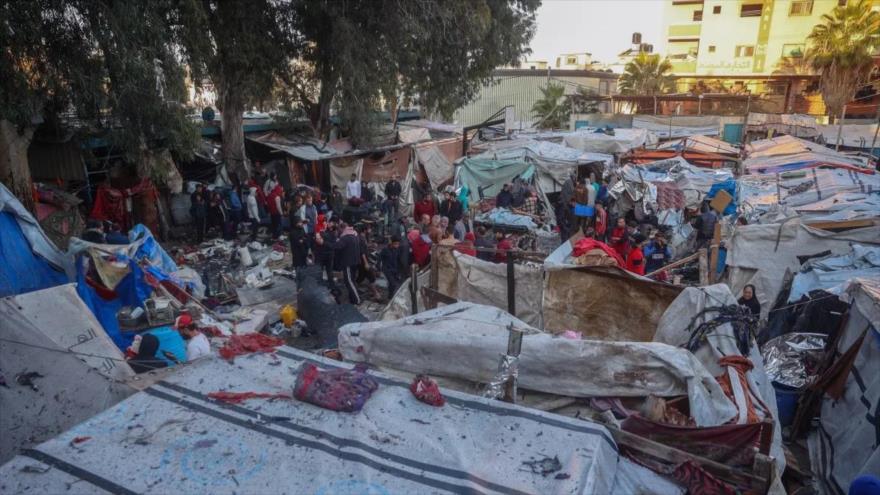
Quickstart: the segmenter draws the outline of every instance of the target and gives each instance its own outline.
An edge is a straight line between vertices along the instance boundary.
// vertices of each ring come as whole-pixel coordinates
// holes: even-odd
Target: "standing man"
[[[351,174],[350,180],[346,186],[346,198],[351,205],[353,198],[357,202],[360,200],[362,191],[361,190],[361,182],[357,180],[357,174]],[[338,213],[341,215],[341,212]]]
[[[391,243],[382,249],[379,256],[379,261],[381,270],[387,281],[389,302],[392,298],[400,285],[401,257],[400,249],[401,238],[396,235],[391,237]]]
[[[415,204],[414,209],[414,221],[418,222],[422,219],[424,215],[428,216],[429,220],[436,214],[436,210],[434,202],[429,191],[427,191],[424,197]]]
[[[645,273],[651,273],[660,269],[668,263],[671,258],[671,252],[666,242],[665,238],[661,232],[657,232],[652,240],[648,241],[643,249],[643,253],[646,260]],[[666,280],[665,272],[660,272],[656,278],[661,281]]]
[[[284,195],[283,188],[279,183],[275,182],[270,192],[267,197],[269,216],[270,216],[271,232],[272,240],[277,239],[281,232],[281,221],[283,209],[282,203],[282,199]]]
[[[204,188],[202,184],[197,184],[195,191],[191,196],[191,213],[196,231],[196,237],[197,243],[203,243],[207,224],[207,207]]]
[[[257,187],[249,187],[249,193],[247,196],[246,201],[248,216],[251,223],[251,239],[254,240],[260,223],[260,218]]]
[[[626,256],[626,269],[631,272],[640,275],[645,275],[645,257],[643,253],[642,248],[645,242],[645,236],[637,232],[632,238],[632,246]]]
[[[601,202],[597,202],[595,206],[595,226],[594,230],[596,239],[604,243],[608,225],[607,212]]]
[[[361,301],[355,283],[356,275],[356,271],[361,263],[360,246],[359,238],[355,229],[348,225],[344,225],[342,234],[334,245],[334,250],[338,252],[340,265],[342,269],[349,302],[354,305],[360,305]]]
[[[461,204],[453,192],[447,191],[445,194],[445,200],[441,203],[439,213],[443,217],[447,217],[450,224],[455,224],[462,216],[462,209]]]
[[[388,214],[387,223],[389,224],[397,217],[399,208],[399,199],[402,193],[402,187],[398,179],[398,175],[395,171],[392,175],[390,180],[385,184],[385,193],[388,203]]]

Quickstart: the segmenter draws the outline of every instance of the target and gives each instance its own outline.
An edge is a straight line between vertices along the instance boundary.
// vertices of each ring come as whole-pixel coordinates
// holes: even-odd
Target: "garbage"
[[[301,369],[294,388],[294,398],[330,410],[345,412],[357,412],[361,410],[374,391],[378,389],[378,382],[367,374],[365,365],[357,365],[354,369],[348,370],[341,369],[321,370],[311,363],[305,363]]]
[[[524,461],[522,464],[530,469],[532,473],[541,475],[545,477],[562,469],[562,465],[557,455],[552,458],[546,457],[541,459],[530,461]],[[564,478],[556,478],[559,479],[566,479]]]
[[[281,339],[274,337],[258,333],[250,333],[239,335],[232,335],[229,339],[219,351],[220,356],[231,361],[234,357],[254,353],[269,353],[273,351],[284,343]]]
[[[45,376],[37,372],[24,372],[16,375],[16,382],[20,385],[25,386],[31,388],[34,392],[39,390],[34,382],[34,380],[38,378],[42,378]]]
[[[282,322],[286,328],[291,328],[295,320],[297,320],[297,312],[290,304],[286,304],[281,310],[279,314]]]
[[[419,375],[416,376],[410,386],[410,390],[417,399],[422,402],[437,407],[441,407],[445,405],[445,400],[440,391],[437,382],[426,375]]]

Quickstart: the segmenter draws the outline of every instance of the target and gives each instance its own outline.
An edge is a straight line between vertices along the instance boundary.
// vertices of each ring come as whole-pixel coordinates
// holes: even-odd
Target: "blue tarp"
[[[142,306],[145,299],[149,298],[152,290],[145,282],[143,271],[134,261],[130,261],[129,266],[131,271],[117,286],[115,291],[118,296],[114,299],[105,299],[98,294],[96,290],[86,282],[83,267],[83,260],[81,256],[77,261],[77,293],[102,325],[107,334],[121,350],[125,350],[131,343],[134,334],[129,333],[123,334],[120,329],[116,314],[124,306]]]
[[[30,244],[13,214],[5,211],[0,211],[0,298],[34,291],[56,286],[68,282],[68,278],[64,272],[54,267],[44,259],[34,253]]]
[[[133,242],[141,238],[145,239],[134,255],[135,259],[148,258],[153,266],[160,267],[164,272],[169,274],[175,272],[179,269],[176,264],[156,240],[150,230],[145,226],[141,224],[136,224],[129,232],[129,240]]]
[[[737,183],[735,179],[729,179],[725,181],[718,183],[712,185],[706,197],[707,200],[714,198],[718,191],[723,190],[730,194],[733,199],[728,205],[722,213],[725,215],[731,215],[736,213],[737,207],[736,199],[737,197],[736,191]]]
[[[164,351],[168,351],[176,357],[179,362],[186,362],[187,358],[186,349],[186,345],[179,332],[168,326],[163,326],[144,332],[155,335],[159,341],[159,346],[156,352],[156,357],[163,359],[170,366],[177,364],[164,355]]]

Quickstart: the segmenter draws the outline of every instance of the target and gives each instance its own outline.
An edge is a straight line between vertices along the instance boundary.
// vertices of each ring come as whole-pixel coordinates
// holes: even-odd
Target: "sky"
[[[532,51],[527,60],[546,60],[552,64],[558,54],[588,52],[593,54],[593,60],[604,62],[614,62],[617,54],[630,47],[632,32],[642,32],[642,42],[653,44],[655,53],[662,50],[661,27],[664,0],[545,0],[537,12],[537,29],[531,45]]]

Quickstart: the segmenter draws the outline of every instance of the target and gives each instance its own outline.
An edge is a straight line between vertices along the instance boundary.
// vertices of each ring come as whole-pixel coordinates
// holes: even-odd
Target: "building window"
[[[813,0],[795,0],[791,2],[790,7],[789,16],[808,16],[812,14]]]
[[[568,56],[566,59],[566,65],[576,65],[577,63],[577,57],[575,56]]]
[[[716,49],[716,46],[714,45],[709,45],[708,48],[708,52],[711,53],[715,53]]]
[[[784,44],[782,50],[782,57],[799,58],[804,56],[805,46],[804,44]]]
[[[701,10],[695,10],[693,13],[693,21],[702,21],[703,15],[703,11]]]
[[[741,7],[741,12],[740,17],[760,17],[762,14],[763,4],[758,3],[756,4],[743,4]]]
[[[735,57],[739,58],[746,57],[752,57],[754,54],[754,45],[738,45],[735,49]]]
[[[720,14],[721,12],[721,6],[719,5],[713,7],[713,14]]]

